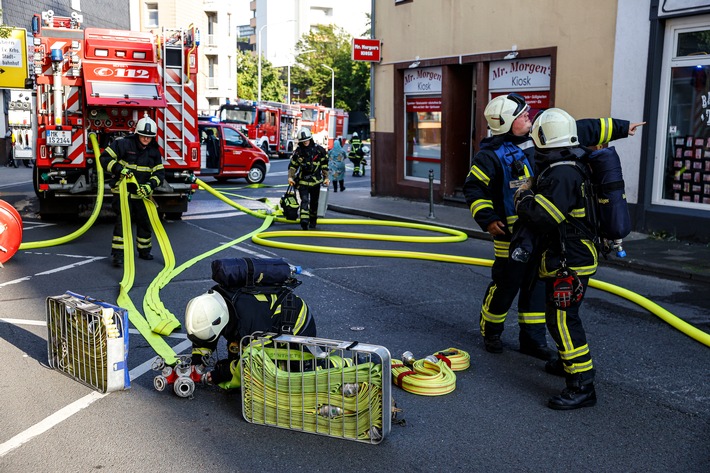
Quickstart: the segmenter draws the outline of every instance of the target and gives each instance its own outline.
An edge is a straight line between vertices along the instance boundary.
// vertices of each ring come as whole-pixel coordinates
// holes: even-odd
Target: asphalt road
[[[567,413],[548,410],[545,400],[563,387],[563,381],[544,372],[542,362],[517,352],[516,310],[511,310],[504,334],[505,352],[499,356],[484,352],[476,326],[477,314],[489,275],[487,267],[425,260],[318,253],[272,248],[246,241],[191,266],[159,292],[164,305],[181,319],[187,301],[212,286],[209,262],[215,257],[278,256],[304,268],[298,293],[314,309],[320,337],[386,346],[394,359],[410,349],[418,358],[453,346],[471,353],[471,369],[457,373],[456,391],[441,397],[417,396],[393,387],[393,395],[406,424],[395,424],[381,444],[373,445],[251,424],[242,418],[240,393],[199,387],[192,400],[154,390],[150,365],[156,354],[139,334],[131,333],[128,364],[133,378],[131,389],[102,395],[47,367],[45,299],[69,290],[114,303],[123,271],[110,266],[111,218],[102,218],[87,234],[65,245],[20,252],[0,270],[0,388],[4,397],[0,407],[0,471],[243,471],[474,471],[705,472],[710,458],[710,351],[634,303],[597,290],[590,290],[582,310],[597,371],[598,406]],[[262,222],[236,211],[201,191],[182,221],[164,223],[179,264],[256,229]],[[648,297],[705,331],[710,331],[709,301],[694,295],[708,291],[708,286],[607,268],[596,277]],[[77,223],[43,222],[33,216],[33,195],[26,169],[2,169],[0,173],[18,173],[0,186],[1,197],[22,209],[25,241],[39,241],[69,234]],[[490,242],[473,240],[457,243],[397,243],[350,239],[282,239],[293,242],[331,246],[413,251],[491,258]],[[138,260],[136,280],[129,295],[140,310],[145,290],[162,268],[162,257],[150,262]],[[277,201],[284,187],[246,189],[242,181],[217,186],[231,198],[266,197]],[[422,234],[408,229],[355,225],[344,228],[320,224],[321,229],[371,233]],[[285,161],[275,161],[266,185],[282,185],[285,180]],[[180,331],[167,340],[173,346],[188,347]],[[367,180],[350,180],[347,187],[368,186]],[[297,229],[289,224],[274,224],[274,229]],[[328,218],[353,218],[329,212]]]

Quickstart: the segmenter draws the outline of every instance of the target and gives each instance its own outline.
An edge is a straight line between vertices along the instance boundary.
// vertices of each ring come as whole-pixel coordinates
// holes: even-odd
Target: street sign
[[[26,38],[27,34],[25,29],[17,28],[12,28],[9,38],[0,38],[0,88],[25,88],[25,82],[28,77],[27,54]]]
[[[352,53],[352,60],[360,61],[381,62],[381,40],[375,39],[353,38]]]

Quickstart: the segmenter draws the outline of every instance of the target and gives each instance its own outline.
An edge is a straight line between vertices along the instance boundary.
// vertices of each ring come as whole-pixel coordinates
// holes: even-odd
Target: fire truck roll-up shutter
[[[153,64],[120,64],[84,60],[85,85],[87,89],[87,106],[99,106],[144,107],[166,107],[166,100],[161,86],[157,66]]]

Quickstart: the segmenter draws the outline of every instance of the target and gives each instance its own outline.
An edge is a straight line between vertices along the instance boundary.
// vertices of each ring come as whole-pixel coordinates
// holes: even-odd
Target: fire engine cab
[[[344,137],[348,131],[348,126],[349,114],[341,109],[334,109],[316,104],[301,104],[302,119],[301,125],[310,129],[313,136],[314,142],[328,149],[332,148],[334,140],[338,137]]]
[[[300,125],[301,113],[300,108],[294,105],[265,101],[259,102],[240,100],[236,103],[220,105],[218,118],[220,122],[237,124],[242,126],[246,131],[250,140],[259,147],[268,155],[275,153],[280,157],[289,157],[295,148],[295,135]]]
[[[197,50],[199,43],[199,33],[195,28],[179,29],[163,29],[160,34],[109,29],[81,28],[82,16],[74,12],[70,17],[59,17],[48,11],[32,18],[34,80],[36,87],[36,163],[33,182],[40,204],[40,215],[75,214],[94,205],[98,180],[96,166],[100,165],[89,140],[89,133],[96,133],[101,151],[113,141],[133,132],[139,119],[147,115],[158,124],[157,142],[162,153],[166,180],[153,194],[161,214],[175,217],[187,210],[188,203],[196,188],[194,173],[200,166],[200,144],[198,134],[196,103]]]

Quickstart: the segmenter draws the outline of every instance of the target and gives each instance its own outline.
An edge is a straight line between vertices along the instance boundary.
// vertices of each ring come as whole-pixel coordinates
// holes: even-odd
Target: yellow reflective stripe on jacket
[[[511,215],[506,218],[506,222],[508,226],[508,227],[512,227],[514,223],[518,220],[518,215],[516,214],[512,215]]]
[[[572,217],[577,218],[582,218],[586,217],[586,210],[585,208],[582,208],[578,209],[573,209],[571,210],[569,215]]]
[[[471,204],[470,209],[472,216],[474,216],[481,210],[487,208],[493,209],[493,205],[491,200],[480,199],[480,200],[475,201]]]
[[[601,118],[600,121],[600,134],[599,145],[607,143],[611,141],[613,128],[613,122],[611,118]]]
[[[487,186],[488,186],[490,182],[490,178],[479,168],[475,165],[471,168],[469,175],[472,175],[482,182]]]
[[[565,216],[552,202],[543,196],[538,194],[534,198],[536,202],[548,212],[548,213],[558,224],[565,220]]]

